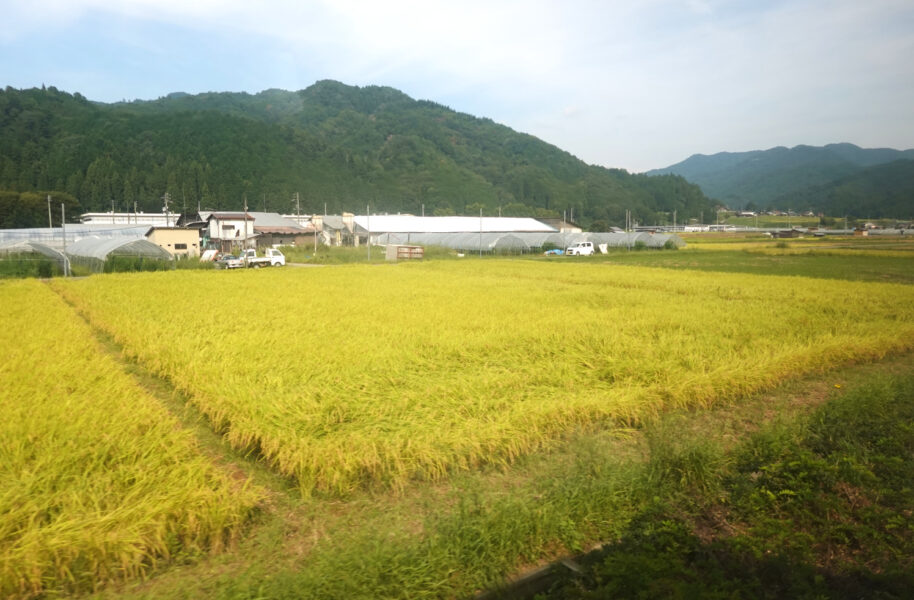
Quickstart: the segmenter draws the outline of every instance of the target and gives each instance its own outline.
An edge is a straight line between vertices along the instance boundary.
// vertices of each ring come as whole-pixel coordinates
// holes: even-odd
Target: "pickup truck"
[[[253,268],[259,268],[262,266],[283,266],[286,264],[285,257],[280,250],[273,248],[267,248],[263,256],[257,256],[255,249],[248,249],[243,251],[240,257],[246,267]]]
[[[568,256],[589,256],[594,254],[594,246],[592,242],[579,242],[567,247],[565,254]]]

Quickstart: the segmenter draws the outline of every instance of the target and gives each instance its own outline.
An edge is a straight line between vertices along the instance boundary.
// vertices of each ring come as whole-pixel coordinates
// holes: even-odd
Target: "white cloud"
[[[587,161],[639,170],[676,162],[691,153],[804,143],[816,136],[827,141],[887,139],[894,145],[914,145],[914,128],[908,107],[914,104],[914,35],[914,7],[906,0],[820,2],[816,0],[726,3],[713,0],[532,0],[446,2],[442,0],[338,0],[259,2],[212,0],[122,0],[34,0],[4,8],[7,24],[0,42],[8,47],[14,37],[74,30],[90,16],[106,15],[132,25],[121,37],[110,33],[108,43],[145,49],[153,61],[156,40],[141,37],[144,22],[177,29],[205,44],[250,44],[254,59],[264,65],[258,72],[240,72],[222,64],[226,79],[206,79],[206,85],[234,91],[243,85],[305,87],[318,78],[333,78],[352,84],[392,85],[413,95],[501,121],[563,147]],[[131,97],[127,88],[117,97]],[[78,90],[92,98],[92,90]]]

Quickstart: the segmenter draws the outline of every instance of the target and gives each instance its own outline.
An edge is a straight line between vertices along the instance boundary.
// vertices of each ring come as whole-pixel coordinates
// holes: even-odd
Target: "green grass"
[[[779,255],[755,253],[741,250],[729,251],[681,250],[677,252],[618,252],[598,258],[615,264],[635,266],[646,266],[682,270],[690,270],[759,275],[782,275],[854,281],[887,282],[909,284],[914,284],[914,253],[909,257],[882,256],[876,257],[854,255],[838,256],[807,254],[791,254]]]
[[[49,258],[33,253],[0,254],[0,279],[24,278],[33,277],[47,278],[62,275],[62,269],[57,262]]]
[[[720,499],[709,503],[706,497],[654,502],[634,519],[619,540],[583,560],[583,574],[571,576],[564,572],[550,591],[538,597],[564,599],[685,597],[718,598],[907,598],[914,587],[914,521],[911,516],[914,493],[914,377],[879,378],[832,399],[806,419],[766,427],[735,451]]]

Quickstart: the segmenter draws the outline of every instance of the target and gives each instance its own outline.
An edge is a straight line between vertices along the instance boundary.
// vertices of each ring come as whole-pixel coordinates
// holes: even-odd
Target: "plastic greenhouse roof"
[[[57,250],[47,245],[38,242],[15,240],[4,242],[0,242],[0,253],[21,252],[27,253],[31,252],[38,253],[61,262],[63,262],[65,258],[63,254]]]
[[[467,233],[492,232],[510,233],[523,232],[555,232],[554,228],[532,218],[502,217],[483,217],[449,216],[443,217],[403,215],[372,215],[369,220],[365,215],[356,215],[353,220],[360,227],[373,233]]]
[[[510,233],[476,232],[463,233],[388,233],[379,235],[377,239],[379,244],[422,245],[432,245],[467,251],[480,249],[488,251],[498,248],[525,249],[540,249],[547,242],[559,247],[566,247],[581,241],[591,241],[595,244],[605,244],[609,247],[631,247],[640,242],[651,248],[663,247],[668,240],[672,240],[679,248],[686,244],[680,237],[672,234],[628,233],[539,233],[517,232]]]
[[[110,238],[126,237],[131,238],[143,237],[150,229],[151,225],[114,225],[92,224],[72,224],[68,223],[65,228],[67,246],[78,240],[87,237]],[[62,230],[59,226],[55,228],[32,228],[0,230],[0,243],[12,241],[21,241],[38,242],[58,250],[62,248],[63,242]]]
[[[115,238],[100,238],[88,237],[67,245],[66,253],[71,256],[95,258],[105,261],[110,254],[164,259],[171,260],[171,254],[162,248],[142,237],[136,238],[119,237]]]

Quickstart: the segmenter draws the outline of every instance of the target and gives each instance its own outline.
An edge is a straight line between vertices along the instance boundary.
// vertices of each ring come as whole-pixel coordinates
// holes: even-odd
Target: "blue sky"
[[[866,147],[914,148],[914,3],[909,0],[801,0],[781,2],[690,0],[508,0],[262,1],[226,0],[0,0],[0,85],[21,88],[48,85],[98,101],[152,99],[174,92],[298,90],[326,78],[352,85],[383,85],[533,134],[591,163],[638,172],[670,165],[693,154],[848,141]]]

